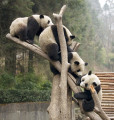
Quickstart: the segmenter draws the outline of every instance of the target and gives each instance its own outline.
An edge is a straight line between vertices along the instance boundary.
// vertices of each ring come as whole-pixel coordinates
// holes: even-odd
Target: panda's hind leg
[[[89,112],[93,111],[94,109],[95,104],[93,99],[92,99],[88,101],[85,99],[84,99],[82,103],[82,104],[84,111]]]
[[[47,53],[50,58],[51,59],[55,61],[58,61],[60,58],[58,45],[55,43],[51,44],[49,44],[46,49],[47,49]]]
[[[60,73],[50,62],[50,68],[51,72],[55,75],[60,74]]]
[[[27,27],[25,26],[23,27],[19,30],[15,36],[16,37],[23,41],[26,41],[27,37]]]

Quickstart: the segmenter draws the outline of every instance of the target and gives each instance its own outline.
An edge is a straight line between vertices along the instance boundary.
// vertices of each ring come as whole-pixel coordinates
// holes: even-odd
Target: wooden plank
[[[102,92],[105,93],[114,93],[114,90],[108,90],[110,89],[106,90],[102,89]]]
[[[114,86],[109,85],[111,86],[107,85],[101,85],[102,89],[107,90],[107,89],[114,90]]]
[[[102,101],[112,101],[112,99],[110,98],[102,98]]]
[[[110,83],[112,82],[108,83],[110,82],[102,82],[101,85],[107,85],[111,86],[109,85],[114,86],[114,83]]]
[[[112,120],[114,120],[114,72],[107,72],[109,73],[105,72],[99,72],[95,74],[99,77],[99,78],[101,82],[102,91],[103,93],[101,105],[103,109],[110,118]]]
[[[98,73],[94,73],[98,76],[106,76],[104,77],[109,76],[113,76],[114,78],[114,72],[100,72]]]
[[[114,108],[114,104],[103,104],[100,106],[106,107],[110,107]]]

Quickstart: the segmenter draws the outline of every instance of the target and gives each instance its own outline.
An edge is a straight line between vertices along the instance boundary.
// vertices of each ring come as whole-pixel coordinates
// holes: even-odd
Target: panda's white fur
[[[22,18],[18,18],[13,21],[10,26],[10,33],[12,36],[16,36],[14,35],[17,34],[20,30],[21,29],[26,28],[24,27],[28,27],[27,26],[28,17],[24,17]]]
[[[92,85],[96,91],[97,94],[100,102],[102,101],[102,90],[100,81],[98,77],[94,74],[93,75],[91,71],[89,71],[89,73],[83,76],[82,77],[80,81],[80,84],[79,85],[84,88],[84,91],[77,93],[74,94],[74,97],[79,100],[82,100],[82,106],[84,111],[89,112],[93,111],[95,106],[95,103],[93,99],[92,94],[90,90],[90,86]]]
[[[74,74],[78,75],[82,75],[84,71],[85,67],[85,66],[88,64],[84,62],[77,52],[72,52],[68,54],[72,54],[72,56],[69,61],[71,66],[71,70]],[[77,63],[79,64],[76,64]]]
[[[45,15],[33,15],[29,17],[21,17],[16,19],[11,23],[10,28],[10,33],[14,38],[15,36],[20,38],[21,39],[19,35],[19,34],[23,34],[24,41],[27,41],[24,39],[31,39],[33,42],[33,39],[36,33],[38,33],[39,36],[40,34],[43,30],[44,29],[49,26],[52,25],[53,25],[51,18]],[[30,30],[28,34],[29,34],[30,37],[27,37],[27,30],[29,30]],[[29,29],[27,27],[30,25]],[[29,24],[28,22],[29,20]],[[35,29],[35,33],[34,31]]]
[[[47,27],[53,25],[53,23],[50,17],[46,15],[44,15],[44,19],[40,19],[40,16],[39,18],[40,15],[32,15],[40,25],[41,26],[45,29]],[[47,22],[50,21],[49,23]]]
[[[40,34],[39,39],[39,43],[41,48],[50,58],[51,59],[55,61],[59,61],[58,60],[60,61],[60,52],[61,54],[60,45],[59,38],[57,29],[57,25],[53,25],[48,27]],[[63,25],[63,29],[65,38],[67,44],[67,48],[68,52],[73,50],[71,49],[70,49],[69,45],[73,44],[72,43],[72,39],[76,38],[74,37],[76,36],[72,35],[70,31],[64,26]]]
[[[42,50],[46,53],[47,53],[47,46],[54,43],[57,44],[57,43],[54,36],[50,25],[49,27],[48,27],[40,34],[39,39],[39,43]],[[69,45],[73,44],[72,43],[72,39],[69,37],[72,35],[70,31],[64,26],[63,26],[65,29],[68,35],[69,39],[67,43]]]
[[[88,90],[90,90],[90,86],[93,85],[94,82],[97,86],[101,85],[101,83],[98,77],[94,74],[89,74],[91,75],[87,74],[85,75],[81,78],[81,81],[80,86]],[[98,97],[101,103],[102,99],[102,87],[98,93]],[[84,85],[89,84],[86,86]],[[95,87],[95,86],[94,85],[94,87]]]

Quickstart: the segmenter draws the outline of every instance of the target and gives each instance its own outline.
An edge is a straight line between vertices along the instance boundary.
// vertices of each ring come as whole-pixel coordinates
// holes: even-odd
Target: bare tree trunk
[[[61,108],[61,119],[64,120],[68,120],[68,116],[67,109],[68,105],[67,104],[67,74],[69,66],[68,62],[67,47],[64,35],[62,23],[62,16],[66,8],[65,4],[61,9],[59,14],[53,14],[54,17],[56,21],[58,34],[60,43],[61,53],[62,62],[61,73],[60,89],[61,91],[61,106],[60,104]]]
[[[72,120],[72,91],[70,87],[69,86],[68,84],[67,97],[67,113],[68,117],[67,115],[68,119],[68,120]]]
[[[52,91],[51,96],[51,102],[47,110],[48,111],[50,116],[50,120],[61,120],[60,115],[60,86],[59,88],[60,80],[60,75],[55,75],[53,79]]]

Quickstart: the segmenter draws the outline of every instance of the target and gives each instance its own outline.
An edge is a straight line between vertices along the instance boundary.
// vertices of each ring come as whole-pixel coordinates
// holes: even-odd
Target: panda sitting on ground
[[[98,77],[94,74],[93,75],[91,71],[89,71],[89,73],[85,75],[81,78],[80,85],[80,86],[84,88],[84,92],[75,93],[74,96],[76,99],[83,100],[82,103],[82,104],[84,111],[88,112],[93,111],[93,110],[95,106],[95,104],[91,94],[90,87],[92,84],[95,89],[98,95],[99,100],[101,103],[102,99],[102,90],[100,81]]]
[[[23,41],[25,41],[31,44],[33,44],[33,42],[35,35],[39,36],[43,30],[47,27],[51,25],[53,25],[51,18],[45,15],[33,15],[29,17],[18,18],[14,20],[11,24],[10,28],[10,32],[11,36],[16,37]]]
[[[58,34],[57,30],[57,26],[55,25],[51,25],[53,26],[48,27],[40,34],[39,39],[40,46],[41,48],[50,58],[51,59],[55,61],[58,61],[60,58],[60,46]],[[72,39],[76,38],[74,37],[76,36],[72,35],[70,31],[64,26],[63,27],[64,35],[66,40],[67,46],[68,51],[72,51],[69,46],[72,44]]]
[[[85,63],[81,58],[77,52],[68,52],[68,62],[70,63],[70,67],[68,71],[70,73],[76,78],[77,84],[79,82],[84,71],[86,65],[87,67],[88,63]],[[57,71],[55,67],[51,64],[50,63],[50,68],[52,73],[55,75],[60,74],[59,71]]]

